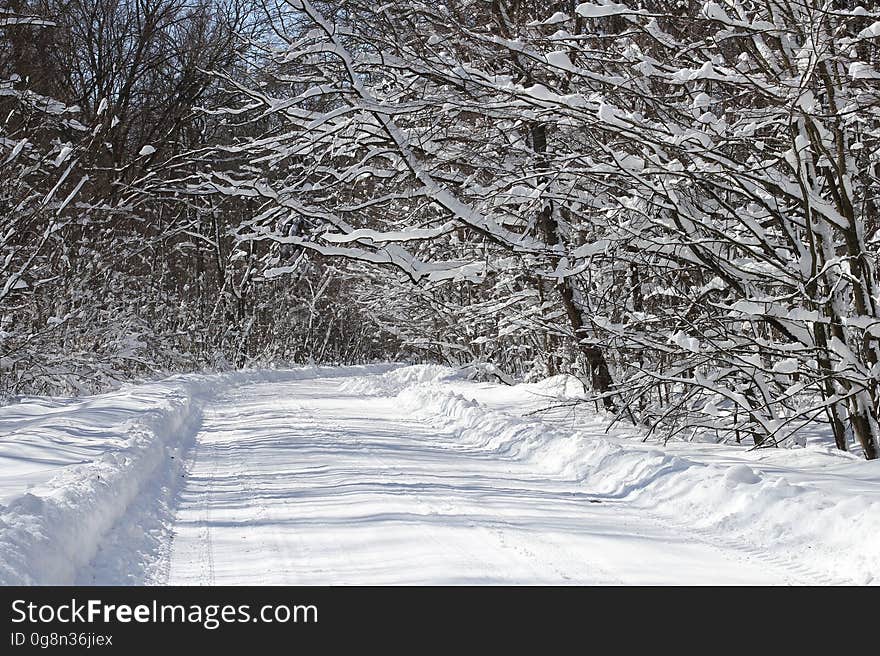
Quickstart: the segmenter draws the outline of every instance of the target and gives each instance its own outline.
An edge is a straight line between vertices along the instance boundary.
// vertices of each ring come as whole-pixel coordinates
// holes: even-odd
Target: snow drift
[[[425,421],[437,422],[438,430],[457,432],[463,445],[476,446],[503,458],[526,459],[546,474],[581,482],[588,493],[606,501],[626,500],[667,522],[679,526],[699,539],[739,550],[745,559],[762,559],[802,570],[809,581],[832,583],[880,583],[880,470],[873,463],[842,454],[822,454],[831,470],[798,470],[795,464],[779,473],[761,470],[761,465],[743,462],[724,466],[699,461],[642,445],[620,434],[606,437],[600,417],[578,430],[566,430],[545,421],[489,409],[474,399],[482,394],[480,388],[459,382],[450,384],[425,383],[402,390],[398,397]],[[572,398],[578,390],[564,381],[549,381],[541,387]],[[846,484],[856,467],[861,485]],[[848,470],[835,482],[833,469],[842,465]],[[736,453],[735,447],[718,447]]]

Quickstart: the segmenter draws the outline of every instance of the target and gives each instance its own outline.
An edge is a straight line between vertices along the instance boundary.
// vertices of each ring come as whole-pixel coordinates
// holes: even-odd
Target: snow
[[[455,227],[454,223],[448,222],[443,225],[433,229],[414,229],[403,231],[395,231],[381,232],[369,229],[358,229],[344,234],[328,232],[322,233],[321,238],[332,243],[345,243],[362,240],[369,240],[376,243],[399,242],[434,238],[438,236],[452,231]]]
[[[639,13],[622,4],[614,3],[582,3],[577,5],[575,9],[576,13],[585,18],[594,18],[603,17],[621,14],[630,14]]]
[[[699,339],[692,337],[681,331],[679,331],[672,336],[671,341],[686,350],[695,353],[700,353],[701,349]]]
[[[880,471],[875,464],[830,449],[824,440],[809,438],[804,449],[751,451],[744,448],[692,443],[644,444],[635,430],[606,430],[606,421],[584,398],[584,383],[569,375],[511,387],[468,380],[467,373],[435,365],[304,369],[179,376],[85,399],[28,399],[0,410],[0,582],[7,584],[78,583],[282,584],[557,583],[871,583],[880,577]],[[538,415],[530,413],[553,404],[560,407]]]
[[[108,531],[123,520],[142,494],[151,505],[171,502],[175,474],[182,461],[180,454],[190,446],[201,421],[201,407],[222,388],[254,380],[268,381],[315,375],[315,370],[262,371],[210,376],[176,376],[161,382],[143,385],[129,385],[119,391],[80,400],[33,398],[0,409],[0,584],[71,584],[96,556]],[[327,370],[324,375],[339,375],[347,370]]]
[[[573,69],[572,64],[567,53],[564,51],[556,51],[547,53],[546,57],[549,64],[553,67],[568,71]]]
[[[528,24],[529,26],[546,25],[552,25],[562,23],[569,20],[569,16],[562,12],[557,11],[553,15],[546,19],[542,21],[534,21]]]
[[[601,101],[597,109],[597,117],[603,122],[616,127],[624,127],[626,126],[625,122],[621,120],[621,110],[615,106]]]
[[[713,2],[709,2],[704,6],[703,11],[704,15],[709,19],[729,23],[730,19],[729,17],[721,6]]]
[[[873,23],[868,27],[859,32],[858,37],[865,39],[874,38],[880,36],[880,21],[878,21]]]
[[[16,143],[11,152],[6,158],[5,163],[9,162],[16,158],[21,151],[28,142],[27,138],[23,138]]]
[[[692,107],[696,109],[708,107],[712,103],[712,99],[707,94],[703,92],[698,92],[695,96],[692,103]]]
[[[609,241],[605,239],[599,239],[597,241],[579,246],[573,253],[574,257],[583,258],[590,257],[597,254],[604,254],[610,245]]]
[[[793,374],[797,372],[799,367],[797,359],[793,358],[787,358],[777,362],[773,367],[773,372],[784,374]]]
[[[56,167],[60,166],[61,164],[65,162],[73,151],[73,150],[70,146],[64,145],[61,149],[53,164]]]
[[[872,68],[869,64],[862,62],[852,62],[849,67],[849,76],[855,80],[858,79],[880,79],[880,74]]]

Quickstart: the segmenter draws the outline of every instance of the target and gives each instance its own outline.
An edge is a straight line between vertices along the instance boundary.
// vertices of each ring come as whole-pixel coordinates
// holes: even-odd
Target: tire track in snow
[[[660,516],[646,510],[647,518],[658,525],[670,526],[695,540],[717,550],[727,558],[767,568],[768,565],[785,577],[789,585],[851,585],[852,581],[836,578],[829,574],[809,567],[790,558],[770,553],[758,546],[748,545],[745,538],[740,541],[722,538],[715,532],[703,528],[686,525],[674,519]]]
[[[197,563],[196,570],[200,573],[196,581],[188,580],[187,584],[214,585],[215,577],[211,531],[211,505],[213,501],[213,484],[216,474],[216,457],[209,476],[197,477],[202,451],[206,448],[197,437],[196,443],[190,451],[185,468],[187,484],[190,489],[195,479],[199,480],[202,488],[200,496],[198,519],[199,525],[197,540],[187,542],[183,560],[190,563]],[[168,550],[168,558],[166,584],[173,579],[176,574],[174,563],[171,556],[179,534],[180,509],[178,505],[174,514],[175,526],[171,533]],[[212,406],[203,412],[203,427],[215,418],[216,413]]]
[[[516,553],[519,561],[525,560],[532,571],[535,580],[550,583],[576,583],[585,577],[576,575],[559,565],[557,558],[547,558],[546,548],[563,555],[566,563],[578,563],[578,569],[591,572],[594,577],[597,572],[607,582],[622,583],[621,579],[613,576],[606,570],[597,566],[594,562],[587,562],[562,548],[557,541],[551,542],[545,538],[539,541],[546,550],[543,556],[525,546],[526,539],[534,539],[531,535],[515,525],[508,522],[497,520],[488,525],[469,519],[466,523],[475,535],[479,534],[484,544],[496,544],[496,549]],[[434,516],[467,516],[460,505],[456,506],[449,499],[441,500],[439,504],[430,502],[423,494],[415,493],[416,502]],[[357,446],[369,454],[372,460],[380,465],[380,471],[393,472],[395,468],[391,463],[381,457],[369,443],[356,439]],[[471,551],[466,551],[456,544],[457,550],[469,559],[476,559],[475,554]],[[545,572],[549,567],[556,576],[548,579]],[[499,580],[503,580],[504,572],[496,566],[495,570],[500,576]],[[428,420],[417,420],[412,423],[429,424]],[[434,533],[430,538],[441,544]]]
[[[247,385],[213,407],[194,460],[199,480],[190,480],[184,531],[177,534],[172,582],[205,581],[220,583],[359,584],[390,583],[647,583],[785,582],[765,565],[738,566],[733,553],[676,528],[627,501],[593,506],[583,483],[542,470],[513,451],[498,452],[487,439],[483,448],[461,438],[440,415],[417,418],[394,397],[346,395],[337,382],[318,379],[277,385]]]
[[[474,564],[480,564],[481,568],[473,567],[475,571],[479,569],[482,573],[498,580],[503,580],[504,572],[500,566],[494,562],[479,559],[473,550],[467,550],[458,542],[441,539],[437,530],[429,523],[423,523],[421,527],[423,534],[437,546],[440,552],[451,549],[458,553],[464,560]],[[377,472],[382,472],[382,476],[394,478],[404,475],[392,465],[377,454],[375,449],[366,442],[355,439],[354,443],[377,464]],[[416,493],[412,495],[417,505],[425,510],[426,515],[439,518],[446,516],[461,515],[460,511],[448,503],[445,508],[440,508],[428,502],[422,494]],[[477,524],[471,520],[466,523],[473,528]]]

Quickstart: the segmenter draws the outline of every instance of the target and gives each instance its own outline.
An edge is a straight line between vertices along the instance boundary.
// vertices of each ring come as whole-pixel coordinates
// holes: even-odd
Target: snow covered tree
[[[876,16],[864,10],[798,2],[708,4],[692,14],[657,13],[658,7],[586,4],[577,7],[617,49],[621,80],[601,98],[598,113],[624,151],[640,159],[636,167],[617,166],[630,188],[618,210],[627,220],[641,271],[677,267],[691,273],[676,277],[671,300],[688,299],[669,331],[676,362],[673,375],[645,366],[639,374],[688,389],[674,410],[699,425],[717,424],[720,416],[733,419],[732,430],[753,432],[756,442],[793,436],[802,422],[825,411],[839,447],[846,448],[846,433],[851,430],[868,459],[878,455],[876,340],[871,328],[876,322],[875,252],[868,246],[876,220],[876,164],[870,146],[876,132],[877,97],[873,69],[877,59]],[[609,323],[610,331],[625,342],[641,327]],[[647,342],[662,352],[667,333],[659,331]]]
[[[280,39],[264,46],[266,67],[249,81],[228,79],[239,100],[216,111],[247,125],[272,126],[255,138],[233,139],[223,150],[246,161],[242,166],[203,173],[203,189],[255,201],[260,209],[237,231],[240,241],[273,241],[294,258],[304,251],[390,267],[415,284],[430,313],[431,339],[404,325],[411,339],[448,357],[450,345],[479,361],[472,344],[504,343],[505,335],[536,346],[529,358],[544,361],[544,370],[582,372],[608,410],[671,436],[708,434],[769,445],[797,439],[797,429],[824,414],[841,449],[853,435],[868,458],[877,457],[877,415],[874,252],[870,245],[876,221],[876,15],[867,10],[797,2],[684,4],[677,2],[612,3],[404,2],[378,8],[368,3],[288,1],[273,17]],[[463,317],[478,318],[487,307],[501,316],[464,340],[453,339]],[[477,285],[478,297],[450,303],[459,284]],[[287,266],[279,259],[270,270],[283,275]],[[496,351],[495,363],[512,360]]]
[[[628,420],[659,436],[775,445],[798,442],[804,426],[826,425],[841,450],[856,445],[869,458],[877,458],[880,433],[880,323],[877,282],[880,12],[846,2],[641,0],[637,1],[407,0],[379,6],[364,0],[197,0],[19,0],[2,15],[2,204],[4,371],[27,369],[32,379],[105,380],[163,368],[241,366],[256,359],[362,361],[377,357],[423,357],[477,368],[503,381],[569,372],[582,378],[612,420]],[[18,378],[6,391],[35,385]]]

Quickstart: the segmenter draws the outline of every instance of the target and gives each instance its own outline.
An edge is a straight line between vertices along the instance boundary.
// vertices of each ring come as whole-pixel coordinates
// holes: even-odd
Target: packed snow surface
[[[605,432],[605,419],[586,403],[535,415],[531,411],[584,395],[577,379],[560,376],[538,384],[507,386],[469,381],[463,373],[436,366],[317,368],[176,377],[85,399],[29,399],[0,409],[0,584],[499,584],[503,583],[768,584],[865,583],[880,582],[880,467],[821,446],[763,451],[704,444],[645,445],[634,431]]]

